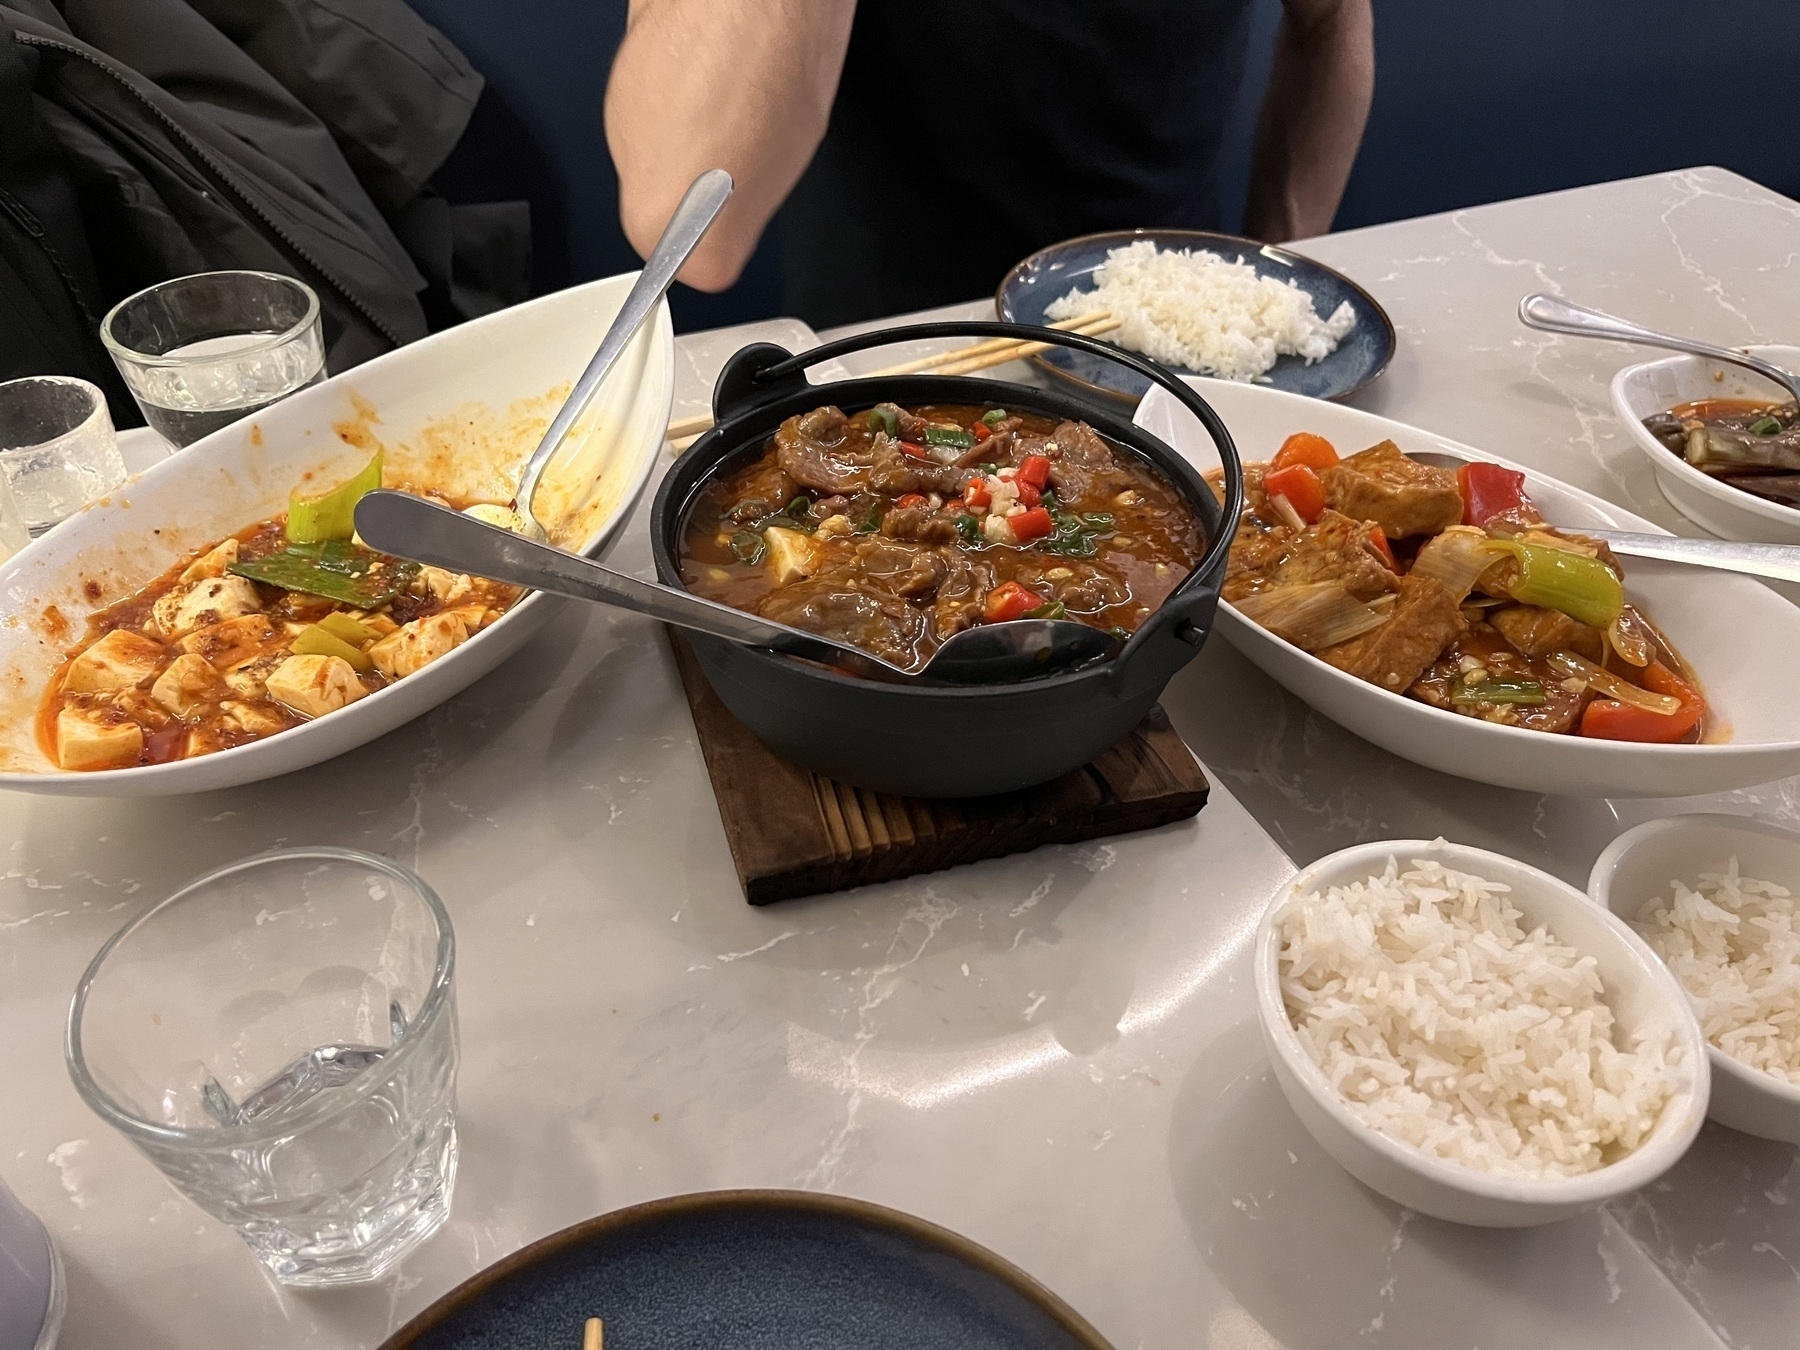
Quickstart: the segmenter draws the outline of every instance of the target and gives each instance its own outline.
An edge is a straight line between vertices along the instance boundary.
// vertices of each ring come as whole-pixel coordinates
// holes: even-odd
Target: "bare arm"
[[[1258,239],[1275,242],[1327,233],[1347,182],[1368,116],[1374,81],[1373,19],[1370,0],[1282,0],[1285,7],[1257,129],[1246,215],[1246,233]]]
[[[856,0],[631,0],[626,34],[613,65],[605,99],[605,132],[619,176],[621,219],[628,239],[641,255],[648,253],[690,181],[706,168],[724,167],[737,181],[732,200],[679,275],[681,280],[702,290],[719,291],[734,283],[771,218],[800,176],[824,135],[847,47]]]

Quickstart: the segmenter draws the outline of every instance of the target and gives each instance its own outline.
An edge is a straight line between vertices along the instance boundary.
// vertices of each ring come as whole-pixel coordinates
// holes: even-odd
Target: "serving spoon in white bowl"
[[[1800,376],[1752,354],[1696,340],[1649,329],[1623,319],[1540,293],[1526,296],[1519,304],[1520,322],[1540,331],[1659,347],[1747,368],[1782,387],[1790,398],[1800,401]]]
[[[594,355],[523,468],[513,510],[520,533],[539,541],[549,538],[547,530],[534,514],[533,501],[540,479],[562,441],[592,401],[611,368],[654,311],[686,259],[702,239],[733,192],[733,179],[725,170],[715,169],[701,173],[683,196]],[[494,515],[491,509],[473,513],[483,520]]]

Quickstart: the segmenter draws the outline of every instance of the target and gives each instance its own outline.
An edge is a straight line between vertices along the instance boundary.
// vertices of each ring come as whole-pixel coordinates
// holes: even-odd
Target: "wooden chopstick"
[[[967,374],[1041,353],[1054,344],[1001,337],[870,372],[860,378],[884,377],[930,370],[945,375]],[[1117,329],[1121,322],[1104,310],[1055,323],[1049,327],[1086,336],[1098,336]],[[670,422],[664,438],[672,442],[695,437],[713,426],[713,418],[709,412]]]
[[[604,1336],[604,1331],[602,1319],[595,1317],[587,1319],[584,1330],[583,1350],[603,1350]]]

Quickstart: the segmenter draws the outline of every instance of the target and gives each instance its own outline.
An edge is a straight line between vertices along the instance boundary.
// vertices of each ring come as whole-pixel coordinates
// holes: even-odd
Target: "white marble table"
[[[1710,1128],[1669,1179],[1625,1204],[1545,1230],[1488,1234],[1410,1216],[1361,1189],[1312,1146],[1263,1070],[1249,999],[1245,944],[1263,900],[1293,865],[1355,840],[1441,832],[1524,856],[1579,880],[1604,841],[1636,819],[1693,805],[1549,800],[1468,785],[1397,762],[1309,713],[1218,642],[1172,685],[1165,705],[1222,787],[1198,821],[1100,845],[1056,849],[852,894],[753,910],[742,904],[669,654],[652,626],[627,616],[574,611],[503,669],[433,714],[356,753],[280,782],[197,798],[133,803],[1,797],[0,1173],[52,1228],[70,1266],[67,1347],[366,1347],[470,1273],[525,1242],[598,1212],[663,1194],[736,1185],[823,1187],[910,1209],[985,1242],[1057,1288],[1120,1347],[1335,1350],[1339,1347],[1792,1347],[1800,1337],[1800,1171],[1793,1151]],[[463,1167],[450,1226],[385,1284],[354,1293],[291,1295],[265,1282],[234,1236],[197,1213],[80,1105],[61,1068],[60,1027],[77,974],[100,942],[137,908],[196,871],[261,847],[305,840],[375,849],[416,867],[445,895],[460,941]],[[1540,288],[1719,341],[1773,340],[1800,306],[1800,207],[1721,171],[1702,169],[1330,237],[1302,247],[1365,282],[1396,319],[1401,354],[1362,404],[1532,463],[1681,528],[1609,419],[1604,382],[1629,353],[1525,332],[1511,318],[1520,293]],[[681,340],[681,413],[700,407],[716,364],[746,336],[809,342],[805,329],[784,324]],[[1791,782],[1710,803],[1800,817]]]

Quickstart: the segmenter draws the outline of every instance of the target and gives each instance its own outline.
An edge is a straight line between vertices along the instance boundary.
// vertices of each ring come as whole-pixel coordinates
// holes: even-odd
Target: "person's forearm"
[[[1278,242],[1327,232],[1341,200],[1367,121],[1374,80],[1373,19],[1369,0],[1287,0],[1258,124],[1245,224],[1247,234],[1263,241]]]
[[[854,14],[855,0],[632,0],[626,35],[617,53],[605,97],[605,130],[619,179],[621,220],[628,238],[640,254],[647,254],[691,180],[707,168],[723,167],[737,183],[733,199],[679,276],[701,290],[722,290],[737,278],[769,221],[808,164],[827,126]]]

